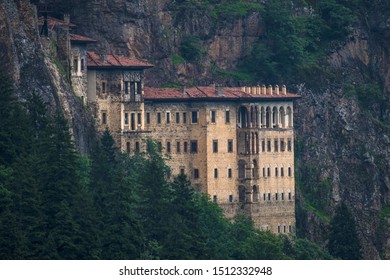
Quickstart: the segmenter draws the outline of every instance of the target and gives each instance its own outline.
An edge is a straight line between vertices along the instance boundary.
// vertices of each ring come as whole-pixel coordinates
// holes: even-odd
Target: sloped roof
[[[156,88],[146,87],[144,88],[145,100],[173,101],[198,100],[206,101],[209,100],[217,101],[219,100],[224,101],[247,100],[263,100],[270,99],[268,100],[281,99],[296,99],[301,97],[296,94],[286,92],[284,95],[280,90],[279,94],[275,91],[271,94],[254,94],[246,92],[241,88],[231,87],[220,88],[212,86],[207,86],[205,87],[194,87],[182,89],[174,88]]]
[[[48,28],[52,30],[54,28],[57,26],[63,26],[67,25],[65,21],[57,19],[52,17],[48,17]],[[43,25],[44,23],[44,16],[40,16],[38,19],[38,23],[39,25]],[[72,23],[69,23],[69,27],[75,27],[76,25]]]
[[[94,52],[87,52],[88,58],[88,62],[87,66],[90,68],[149,68],[153,67],[153,65],[143,61],[137,59],[119,55],[107,54],[109,55],[101,55]]]
[[[76,34],[74,34],[70,33],[69,36],[70,34],[70,39],[72,42],[89,43],[93,43],[97,42],[97,40],[84,36]]]

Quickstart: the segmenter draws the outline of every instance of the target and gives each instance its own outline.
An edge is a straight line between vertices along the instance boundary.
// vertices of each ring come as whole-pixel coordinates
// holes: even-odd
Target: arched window
[[[259,167],[256,160],[253,160],[253,166],[252,173],[252,177],[257,178],[259,178]]]
[[[265,111],[264,107],[261,107],[260,116],[260,127],[264,128],[265,126],[266,128],[265,117]]]
[[[253,202],[258,202],[259,200],[259,191],[258,187],[254,185],[253,188],[253,192],[252,194],[253,198]]]
[[[289,128],[293,127],[292,122],[292,111],[290,106],[288,106],[286,112],[286,127],[290,127]]]
[[[243,106],[239,109],[238,113],[238,117],[237,119],[238,123],[238,127],[243,128],[247,128],[248,126],[248,113],[247,109]]]
[[[246,201],[246,197],[245,186],[239,186],[239,202],[244,202]]]
[[[284,107],[280,107],[279,111],[279,115],[280,123],[281,127],[284,128],[286,127],[285,118],[285,112]]]
[[[246,162],[243,160],[239,160],[238,165],[238,175],[240,179],[245,178],[245,176]]]
[[[270,107],[267,107],[266,112],[266,127],[269,128],[271,127],[271,111]]]
[[[278,127],[278,112],[277,107],[273,107],[272,114],[272,127],[274,128]]]

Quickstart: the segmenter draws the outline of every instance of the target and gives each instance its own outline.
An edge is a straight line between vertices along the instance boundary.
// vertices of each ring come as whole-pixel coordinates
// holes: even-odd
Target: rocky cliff
[[[307,80],[298,80],[289,87],[302,94],[302,98],[296,105],[296,140],[297,210],[298,234],[313,240],[322,245],[326,245],[330,222],[338,205],[343,201],[350,208],[358,226],[358,233],[364,249],[364,257],[370,259],[390,259],[390,174],[390,125],[389,96],[390,63],[389,59],[390,43],[390,7],[386,0],[375,0],[367,4],[346,38],[329,48],[323,66],[327,71]],[[247,53],[251,51],[253,43],[261,40],[267,33],[260,6],[252,6],[241,13],[235,12],[223,14],[223,7],[213,13],[202,3],[207,1],[165,0],[99,0],[69,1],[70,5],[60,5],[63,1],[51,0],[58,14],[70,11],[72,20],[77,26],[77,32],[100,41],[94,48],[101,51],[127,54],[146,59],[157,66],[147,74],[147,84],[155,86],[167,84],[206,84],[217,81],[228,85],[240,83],[240,78],[223,74],[235,68]],[[14,77],[20,95],[36,87],[54,107],[61,107],[73,121],[72,125],[79,147],[84,148],[85,127],[81,107],[51,62],[43,55],[36,31],[34,9],[25,1],[20,0],[10,1],[2,0],[0,11],[0,49],[7,50],[1,54],[0,61]],[[247,1],[256,4],[265,1]]]
[[[33,91],[38,92],[48,104],[51,111],[59,109],[67,116],[76,145],[77,149],[83,153],[88,151],[90,144],[90,140],[93,130],[91,119],[85,111],[81,102],[72,92],[70,85],[59,71],[55,58],[46,53],[41,43],[38,31],[37,16],[36,6],[25,0],[0,0],[0,63],[2,66],[2,71],[13,80],[15,89],[19,97],[23,99],[25,96]]]

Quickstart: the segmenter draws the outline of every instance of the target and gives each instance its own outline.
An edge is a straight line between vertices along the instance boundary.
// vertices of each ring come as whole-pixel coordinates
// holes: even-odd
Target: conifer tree
[[[334,217],[330,225],[330,231],[328,247],[330,254],[337,258],[348,260],[356,260],[362,258],[361,253],[361,247],[359,239],[357,234],[355,222],[346,205],[343,202],[338,208]]]
[[[99,225],[98,232],[101,249],[101,258],[106,259],[135,259],[140,258],[142,246],[145,242],[141,225],[136,218],[133,210],[135,202],[133,191],[132,179],[129,174],[126,165],[125,157],[122,157],[114,144],[114,140],[107,129],[103,134],[101,139],[101,143],[97,148],[92,158],[91,183],[91,187],[94,193],[94,204],[97,211],[97,216]]]

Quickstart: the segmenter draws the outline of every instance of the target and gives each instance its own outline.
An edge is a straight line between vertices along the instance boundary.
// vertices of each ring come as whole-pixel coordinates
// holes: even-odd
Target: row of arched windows
[[[282,106],[250,106],[250,109],[244,106],[240,106],[238,113],[237,122],[238,127],[243,128],[293,128],[293,115],[292,108],[289,106],[286,107]]]
[[[272,170],[270,165],[266,165],[262,167],[262,172],[260,175],[259,170],[260,172],[259,166],[256,160],[253,160],[251,165],[249,166],[246,162],[245,160],[239,160],[238,163],[238,173],[239,179],[249,178],[253,178],[257,179],[261,176],[265,178],[273,176],[278,177],[285,177],[283,176],[292,177],[293,175],[293,171],[291,166],[289,165],[286,169],[283,165],[279,166],[276,163],[274,166],[274,170]]]
[[[239,202],[256,202],[265,201],[263,202],[269,201],[267,202],[274,201],[289,201],[293,200],[293,195],[289,189],[286,193],[284,190],[281,192],[275,192],[274,194],[270,192],[264,192],[261,196],[258,186],[254,185],[255,186],[252,186],[250,190],[246,189],[245,186],[239,186]]]

